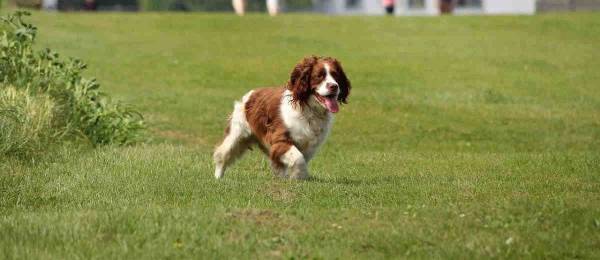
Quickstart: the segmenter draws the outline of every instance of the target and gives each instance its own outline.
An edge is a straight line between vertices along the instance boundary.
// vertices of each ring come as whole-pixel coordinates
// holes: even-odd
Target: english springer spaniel
[[[217,179],[222,178],[226,169],[247,150],[256,144],[270,159],[272,168],[275,175],[297,179],[305,179],[309,177],[307,167],[308,163],[327,136],[333,122],[333,113],[339,112],[339,103],[346,103],[351,89],[350,82],[346,76],[339,61],[334,58],[310,56],[303,59],[295,66],[286,85],[282,87],[254,89],[244,95],[241,101],[236,101],[225,132],[225,138],[216,149],[213,156],[216,168],[214,174]]]

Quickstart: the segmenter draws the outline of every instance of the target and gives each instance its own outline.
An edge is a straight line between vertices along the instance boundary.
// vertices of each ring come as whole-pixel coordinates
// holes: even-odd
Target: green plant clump
[[[69,140],[87,140],[94,146],[108,144],[126,145],[141,141],[144,124],[141,114],[121,103],[112,101],[100,91],[98,82],[94,79],[83,78],[82,73],[86,66],[81,60],[75,59],[61,60],[56,52],[46,49],[40,51],[34,50],[33,46],[37,31],[36,27],[23,21],[22,17],[30,14],[19,11],[1,18],[0,33],[0,155],[28,155],[42,151],[53,145]]]

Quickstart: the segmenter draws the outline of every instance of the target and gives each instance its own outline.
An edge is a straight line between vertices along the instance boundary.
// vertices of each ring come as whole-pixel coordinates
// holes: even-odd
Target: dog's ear
[[[337,59],[333,59],[333,63],[336,68],[337,72],[335,79],[338,83],[340,88],[340,92],[338,96],[338,101],[346,104],[347,103],[347,99],[350,93],[351,88],[351,84],[344,71],[341,64]]]
[[[318,57],[314,56],[310,56],[304,58],[295,66],[291,73],[289,83],[288,81],[287,87],[292,93],[292,102],[296,103],[298,102],[302,103],[306,103],[310,96],[311,86],[311,76],[314,65],[318,62]]]

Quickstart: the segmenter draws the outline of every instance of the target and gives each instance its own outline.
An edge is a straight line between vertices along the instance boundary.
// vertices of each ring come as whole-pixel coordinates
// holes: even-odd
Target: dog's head
[[[318,109],[325,109],[333,114],[339,111],[339,102],[343,103],[347,103],[347,99],[350,93],[351,85],[339,61],[334,58],[328,57],[309,56],[311,57],[306,57],[297,64],[291,73],[287,87],[292,93],[292,102]]]

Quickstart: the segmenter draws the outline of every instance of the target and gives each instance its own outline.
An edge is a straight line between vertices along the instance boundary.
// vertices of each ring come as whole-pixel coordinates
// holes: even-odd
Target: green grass
[[[585,13],[532,16],[406,18],[293,15],[276,17],[193,14],[34,14],[32,20],[40,29],[39,46],[47,46],[62,53],[82,58],[91,66],[86,76],[98,77],[103,89],[115,97],[137,105],[147,119],[152,139],[148,144],[127,148],[107,147],[91,150],[67,146],[29,163],[9,158],[0,158],[0,258],[106,258],[313,258],[600,258],[600,51],[600,14]],[[234,166],[220,182],[213,179],[211,156],[213,146],[219,141],[233,101],[252,88],[285,83],[291,68],[302,56],[313,54],[331,55],[341,59],[354,87],[349,105],[341,107],[330,137],[309,166],[314,179],[303,183],[272,178],[266,158],[255,150]]]

